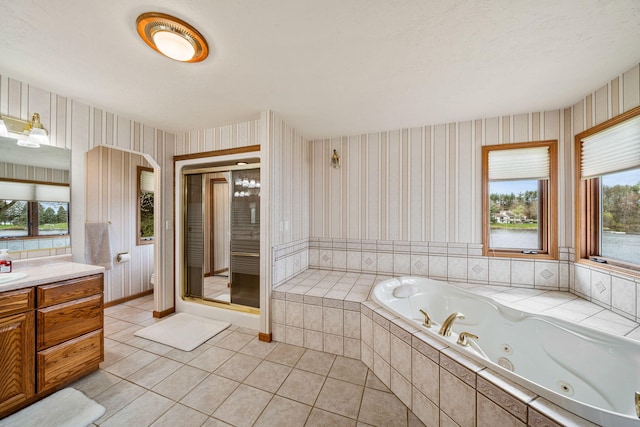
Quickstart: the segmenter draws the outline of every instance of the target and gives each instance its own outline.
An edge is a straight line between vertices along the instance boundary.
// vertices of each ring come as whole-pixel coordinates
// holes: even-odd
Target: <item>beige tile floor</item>
[[[226,295],[227,299],[230,293],[230,289],[228,286],[229,279],[228,276],[217,275],[213,276],[208,276],[204,278],[204,293],[203,297],[214,300],[221,295]]]
[[[151,314],[153,303],[151,295],[105,309],[105,359],[99,370],[72,385],[107,408],[105,415],[94,423],[100,426],[246,426],[406,426],[417,427],[423,424],[360,361],[276,342],[266,343],[257,340],[255,331],[233,326],[191,352],[186,352],[134,336],[135,331],[156,321]]]

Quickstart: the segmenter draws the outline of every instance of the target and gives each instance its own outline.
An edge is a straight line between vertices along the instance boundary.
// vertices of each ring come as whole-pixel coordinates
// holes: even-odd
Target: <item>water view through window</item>
[[[628,171],[609,174],[601,177],[602,194],[601,213],[601,241],[600,256],[614,258],[633,263],[640,264],[640,168]]]
[[[538,197],[538,180],[519,180],[517,181],[497,181],[489,183],[490,201],[490,247],[498,249],[510,249],[537,250],[541,247],[538,230],[538,212],[539,208]]]

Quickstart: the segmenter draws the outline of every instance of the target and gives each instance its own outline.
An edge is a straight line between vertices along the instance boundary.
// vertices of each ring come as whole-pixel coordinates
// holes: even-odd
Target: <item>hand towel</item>
[[[111,270],[113,263],[111,252],[111,247],[109,233],[109,223],[103,222],[99,222],[95,223],[85,223],[85,259],[88,264],[103,266],[107,270]]]

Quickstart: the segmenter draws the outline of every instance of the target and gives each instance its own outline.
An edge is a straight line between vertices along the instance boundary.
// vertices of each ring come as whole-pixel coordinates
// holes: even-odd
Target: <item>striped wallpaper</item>
[[[148,258],[133,259],[126,268],[140,272],[132,275],[130,283],[123,275],[107,273],[105,277],[105,301],[135,294],[145,287],[141,282],[156,263],[156,287],[163,290],[157,296],[157,310],[163,310],[173,306],[173,286],[162,286],[165,279],[173,283],[173,180],[172,171],[175,139],[173,135],[74,100],[30,85],[0,74],[0,114],[26,119],[34,112],[40,113],[42,125],[49,131],[52,146],[71,148],[71,227],[70,231],[73,261],[84,262],[84,223],[89,220],[88,213],[92,212],[90,220],[120,222],[128,224],[135,220],[136,205],[116,191],[112,184],[111,191],[103,191],[110,183],[87,179],[87,153],[95,147],[106,146],[129,152],[142,154],[158,171],[157,185],[161,189],[156,195],[160,223],[167,226],[158,229],[157,257],[150,266]],[[124,169],[119,169],[118,162],[107,164],[114,167],[113,175],[124,177]],[[101,209],[98,216],[94,216],[94,203],[100,203]],[[104,197],[97,202],[94,195],[101,193]],[[114,250],[119,250],[114,244]]]
[[[555,139],[559,140],[559,246],[573,247],[573,181],[572,162],[573,136],[581,131],[640,104],[640,83],[639,66],[637,65],[574,105],[559,110],[518,114],[460,122],[316,140],[311,141],[310,236],[316,238],[334,238],[462,243],[481,243],[481,145]],[[330,157],[335,148],[342,158],[342,168],[333,170],[329,165]]]
[[[113,268],[105,273],[105,279],[111,285],[105,289],[105,301],[111,301],[152,289],[150,278],[153,271],[154,244],[137,245],[137,220],[136,216],[137,202],[137,166],[149,167],[148,163],[141,155],[116,149],[98,146],[87,153],[87,179],[92,188],[87,194],[86,205],[86,222],[111,221],[110,236],[113,254],[129,252],[132,261],[120,264],[114,262]]]
[[[5,178],[10,179],[36,181],[56,183],[65,184],[69,184],[69,171],[66,170],[40,167],[0,162],[0,179]]]
[[[562,147],[565,142],[563,110],[552,111],[380,132],[360,135],[312,141],[311,223],[311,237],[380,240],[424,241],[462,243],[481,243],[481,149],[484,144],[503,144],[544,139],[559,139]],[[342,156],[342,167],[336,170],[329,167],[330,154],[335,149]]]

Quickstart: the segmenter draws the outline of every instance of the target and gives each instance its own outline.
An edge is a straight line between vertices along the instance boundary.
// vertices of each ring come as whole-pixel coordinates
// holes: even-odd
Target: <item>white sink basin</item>
[[[11,273],[0,273],[0,285],[26,278],[29,274],[22,272],[15,272]]]

